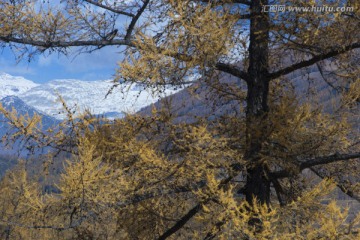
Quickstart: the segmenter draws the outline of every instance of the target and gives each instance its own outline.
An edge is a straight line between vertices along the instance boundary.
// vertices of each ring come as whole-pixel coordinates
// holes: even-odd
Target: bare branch
[[[283,76],[300,69],[306,67],[308,67],[322,60],[323,60],[334,57],[343,53],[345,53],[354,49],[360,48],[360,42],[358,42],[346,46],[344,47],[336,48],[333,50],[326,53],[315,56],[308,60],[303,61],[292,65],[285,68],[269,74],[268,77],[269,80],[275,79],[279,77]]]
[[[286,202],[284,198],[283,200],[282,193],[283,195],[283,190],[281,185],[279,181],[277,180],[279,179],[271,179],[271,183],[272,182],[275,189],[276,194],[281,207],[286,205]]]
[[[13,226],[30,229],[51,229],[59,231],[63,231],[75,228],[81,225],[88,217],[89,216],[83,216],[83,217],[79,219],[79,220],[66,227],[55,226],[51,225],[31,225],[18,223],[10,221],[2,220],[0,220],[0,222],[2,222],[7,225]]]
[[[322,68],[319,63],[316,63],[317,69],[318,69],[321,76],[326,83],[328,85],[333,89],[337,91],[339,91],[339,88],[335,87],[326,77]]]
[[[102,4],[97,1],[89,0],[83,0],[88,3],[99,7],[105,9],[114,13],[115,13],[131,17],[135,17],[135,15],[134,14],[112,8],[108,6]]]
[[[343,154],[339,154],[338,153],[328,156],[322,157],[306,160],[300,165],[301,170],[315,166],[320,165],[327,164],[335,162],[353,159],[360,158],[360,153]]]
[[[242,4],[249,6],[251,5],[251,1],[243,0],[233,0],[233,3],[237,3]],[[206,3],[210,3],[213,1],[211,0],[199,0],[201,2]],[[228,3],[228,1],[224,1],[224,3]]]
[[[126,33],[125,39],[129,40],[134,29],[135,25],[142,14],[145,10],[150,1],[151,0],[146,0],[143,5],[139,10],[135,16],[133,17],[131,23],[130,23]]]
[[[201,210],[202,205],[205,205],[211,201],[215,200],[211,198],[209,198],[203,201],[204,202],[199,203],[185,214],[181,219],[177,221],[175,225],[174,225],[163,233],[158,239],[158,240],[162,240],[166,239],[178,231]],[[234,169],[234,171],[232,175],[227,178],[222,180],[220,184],[218,185],[218,189],[225,187],[228,183],[232,181],[234,177],[238,174],[239,170],[240,169]]]
[[[162,191],[160,188],[158,191],[145,194],[139,195],[138,194],[133,196],[129,200],[119,203],[116,204],[116,207],[120,207],[120,208],[132,205],[135,205],[139,203],[147,200],[165,196],[170,195],[181,193],[185,193],[197,190],[202,188],[206,186],[205,182],[199,182],[194,184],[194,186],[178,186],[173,189],[166,191]]]
[[[6,42],[12,42],[21,44],[25,44],[39,47],[48,48],[64,48],[78,46],[119,46],[121,45],[134,47],[133,43],[129,40],[125,39],[118,39],[108,40],[104,39],[96,40],[87,40],[55,41],[50,42],[48,41],[35,40],[28,38],[18,38],[10,36],[0,36],[0,40]]]
[[[250,6],[251,5],[251,1],[245,0],[234,0],[234,3],[237,3],[246,5]]]
[[[248,73],[245,72],[239,69],[238,67],[231,65],[219,62],[216,64],[216,68],[221,71],[224,72],[228,73],[232,75],[240,78],[248,82],[250,78],[248,74]]]
[[[179,230],[193,217],[198,213],[201,208],[202,204],[200,203],[199,203],[191,209],[178,221],[176,223],[173,227],[170,228],[159,237],[158,240],[164,240],[166,239],[175,233]]]
[[[355,194],[354,192],[346,188],[345,186],[338,182],[336,182],[337,187],[344,193],[350,197],[354,199],[359,202],[360,202],[360,196]],[[323,179],[324,178],[328,177],[329,176],[324,176],[326,175],[319,172],[319,171],[314,168],[310,168],[312,172],[313,172],[319,177]]]
[[[218,222],[217,222],[212,230],[207,233],[204,239],[205,240],[209,240],[214,239],[217,235],[222,229],[222,227],[225,223],[226,225],[226,221],[222,220]]]
[[[309,168],[320,165],[328,164],[336,162],[348,160],[353,159],[360,158],[360,153],[340,154],[337,153],[332,155],[327,156],[314,158],[302,160],[300,165],[299,166],[299,170],[301,171],[307,168]],[[271,177],[274,178],[284,178],[288,177],[292,175],[289,171],[284,170],[276,172],[272,173],[271,172]]]

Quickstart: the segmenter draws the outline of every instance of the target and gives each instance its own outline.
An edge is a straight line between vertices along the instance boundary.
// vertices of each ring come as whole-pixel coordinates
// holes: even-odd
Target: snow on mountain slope
[[[112,80],[87,81],[82,81],[74,79],[67,79],[55,80],[42,84],[38,84],[20,77],[15,77],[5,73],[0,73],[0,99],[9,96],[16,96],[30,106],[42,113],[60,119],[66,117],[62,105],[59,100],[59,95],[63,98],[70,109],[79,113],[86,109],[90,110],[94,115],[103,115],[110,118],[122,117],[126,113],[133,113],[150,104],[156,102],[160,97],[154,96],[148,91],[144,90],[141,85],[122,85],[111,92],[113,93],[104,98],[113,85]],[[168,95],[177,91],[168,90],[162,95]],[[120,89],[125,89],[124,94]]]
[[[34,87],[38,86],[39,85],[35,83],[22,77],[14,76],[8,75],[10,74],[2,73],[0,71],[0,99],[12,95],[17,96],[29,90]]]
[[[105,98],[106,95],[111,88],[113,84],[111,80],[99,81],[83,81],[72,79],[67,79],[63,80],[54,80],[44,84],[39,85],[24,93],[19,95],[20,98],[29,105],[49,115],[59,119],[66,117],[59,99],[59,95],[63,98],[68,107],[78,112],[88,109],[94,114],[100,114],[109,115],[109,117],[122,117],[126,112],[133,113],[150,104],[158,100],[158,98],[152,96],[148,91],[141,91],[137,86],[129,87],[129,91],[122,93],[120,88],[115,88],[112,93]],[[169,91],[166,93],[169,94],[173,92]]]

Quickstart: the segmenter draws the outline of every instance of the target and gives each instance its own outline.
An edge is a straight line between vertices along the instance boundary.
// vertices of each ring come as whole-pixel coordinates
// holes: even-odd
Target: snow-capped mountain
[[[10,74],[2,73],[0,71],[0,99],[4,98],[4,97],[13,95],[18,96],[16,95],[22,94],[34,87],[35,87],[39,85],[35,83],[22,77],[14,76],[8,75]]]
[[[63,98],[67,106],[72,110],[77,112],[81,112],[86,109],[90,110],[93,114],[106,116],[112,118],[121,117],[126,113],[133,113],[148,105],[157,101],[159,97],[153,96],[150,92],[145,90],[139,85],[122,85],[116,88],[105,98],[106,95],[113,85],[112,80],[88,81],[82,81],[74,79],[67,79],[55,80],[42,84],[38,84],[20,77],[16,77],[6,74],[0,74],[0,99],[7,96],[13,95],[18,97],[28,105],[43,113],[56,118],[61,119],[65,117],[63,106],[59,100],[59,95]],[[168,89],[164,94],[168,95],[176,92]]]

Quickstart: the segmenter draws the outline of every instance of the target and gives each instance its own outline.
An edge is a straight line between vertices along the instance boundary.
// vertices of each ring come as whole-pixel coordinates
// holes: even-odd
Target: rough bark
[[[245,188],[246,200],[252,204],[254,197],[261,203],[270,204],[270,181],[267,177],[264,166],[262,164],[258,154],[260,152],[264,134],[258,134],[267,128],[265,127],[268,109],[267,99],[269,90],[268,72],[268,55],[269,49],[268,45],[269,35],[269,17],[267,13],[261,11],[263,6],[268,4],[268,0],[256,0],[251,2],[250,36],[249,57],[249,69],[248,67],[249,80],[247,83],[248,88],[247,99],[246,117],[247,123],[247,150],[245,156],[248,162],[247,179]]]

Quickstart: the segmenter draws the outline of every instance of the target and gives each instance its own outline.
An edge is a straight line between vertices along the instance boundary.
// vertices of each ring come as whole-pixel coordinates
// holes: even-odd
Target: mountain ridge
[[[58,124],[59,120],[49,116],[43,114],[35,109],[24,102],[17,96],[7,96],[0,100],[1,105],[8,111],[15,109],[18,115],[29,115],[30,118],[36,114],[42,117],[42,121],[41,128],[47,129]],[[14,154],[25,155],[29,153],[23,147],[24,142],[15,141],[9,149],[6,145],[6,142],[9,140],[7,136],[13,132],[12,128],[7,122],[7,118],[0,113],[0,138],[6,141],[0,141],[0,154]]]
[[[0,99],[9,96],[16,96],[29,105],[41,113],[61,120],[65,118],[64,108],[62,103],[59,99],[60,95],[68,107],[78,113],[88,110],[95,115],[102,115],[111,118],[121,118],[127,113],[134,113],[138,111],[142,108],[152,103],[154,103],[160,98],[174,93],[177,91],[168,89],[162,96],[152,94],[151,90],[146,90],[138,84],[120,84],[120,86],[112,89],[114,81],[110,80],[84,81],[75,79],[56,79],[43,84],[38,84],[26,79],[22,77],[15,77],[6,73],[0,73]],[[108,94],[111,88],[113,93]]]

